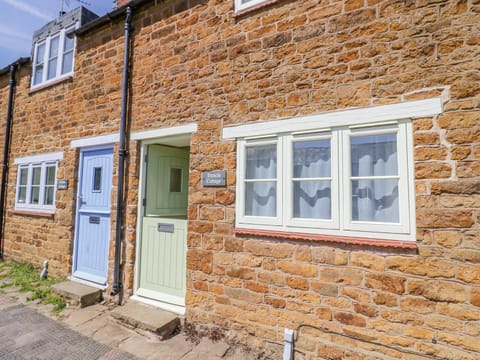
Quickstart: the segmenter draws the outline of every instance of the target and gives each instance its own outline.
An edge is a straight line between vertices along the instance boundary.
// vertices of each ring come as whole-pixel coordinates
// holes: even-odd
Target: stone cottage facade
[[[221,0],[143,1],[122,2],[114,11],[75,30],[75,56],[71,74],[35,84],[35,70],[44,75],[36,49],[32,61],[17,70],[3,235],[5,258],[39,263],[48,258],[52,272],[105,288],[109,298],[115,273],[117,195],[121,109],[126,105],[126,155],[121,224],[119,273],[124,297],[146,302],[186,315],[187,321],[228,330],[231,337],[280,357],[285,328],[294,329],[297,358],[424,358],[477,359],[480,352],[480,246],[479,220],[480,188],[479,101],[480,2],[473,0],[247,1]],[[132,11],[127,98],[121,96],[126,29],[126,6]],[[7,117],[8,72],[0,72],[0,113],[2,121]]]

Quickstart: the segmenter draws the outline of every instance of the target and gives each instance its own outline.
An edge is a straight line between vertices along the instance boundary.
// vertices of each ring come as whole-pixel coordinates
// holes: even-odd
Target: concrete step
[[[172,313],[134,301],[130,301],[126,304],[118,307],[111,312],[111,316],[115,319],[131,327],[140,329],[155,333],[157,335],[162,339],[168,338],[171,334],[172,335],[180,324],[180,320],[178,316]]]
[[[102,300],[102,290],[72,281],[67,281],[65,282],[59,283],[52,286],[52,291],[56,294],[66,299],[71,305],[76,306],[83,308],[97,303]]]

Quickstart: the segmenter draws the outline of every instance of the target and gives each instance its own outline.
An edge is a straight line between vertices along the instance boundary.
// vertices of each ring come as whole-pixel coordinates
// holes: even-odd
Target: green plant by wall
[[[50,277],[46,279],[40,279],[39,274],[40,272],[31,264],[27,263],[5,262],[0,262],[0,289],[15,286],[19,287],[19,292],[32,292],[32,295],[27,298],[28,301],[39,300],[45,304],[54,304],[53,312],[59,314],[66,306],[66,302],[59,296],[53,294],[50,287],[54,284],[64,280],[59,278]]]

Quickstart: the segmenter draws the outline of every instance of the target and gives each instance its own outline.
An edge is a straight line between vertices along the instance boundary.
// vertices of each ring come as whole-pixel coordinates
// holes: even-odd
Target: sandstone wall
[[[232,336],[267,351],[280,351],[284,327],[300,328],[296,346],[299,358],[355,358],[352,352],[375,353],[381,357],[408,358],[407,350],[453,359],[478,359],[480,327],[480,248],[479,219],[480,189],[479,102],[480,2],[476,0],[426,0],[282,1],[234,18],[232,0],[165,1],[134,12],[130,128],[131,132],[197,122],[200,130],[192,136],[187,267],[187,320],[232,330]],[[438,96],[444,100],[444,113],[434,117],[414,119],[417,249],[413,251],[391,248],[358,246],[312,241],[234,235],[236,143],[220,139],[223,126]],[[11,167],[6,232],[6,252],[15,259],[23,258],[40,264],[44,256],[52,257],[55,271],[66,274],[70,270],[77,151],[69,148],[70,139],[117,132],[120,109],[120,90],[123,47],[123,22],[122,18],[79,39],[73,80],[29,94],[29,74],[24,74],[19,85],[12,151],[17,156],[64,150],[58,178],[70,179],[71,190],[57,193],[57,211],[52,219],[20,215],[13,212],[16,168]],[[138,143],[130,142],[128,166],[125,251],[123,256],[126,293],[132,294],[135,257],[138,172]],[[201,171],[227,170],[227,188],[207,189],[201,187]],[[405,350],[399,351],[305,327],[306,324]]]

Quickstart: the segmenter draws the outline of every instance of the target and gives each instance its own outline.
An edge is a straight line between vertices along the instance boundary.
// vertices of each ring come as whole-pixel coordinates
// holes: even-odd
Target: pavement
[[[21,293],[17,287],[6,287],[0,291],[0,360],[9,359],[21,360],[26,359],[78,359],[121,360],[125,359],[198,360],[214,360],[218,359],[237,360],[254,360],[256,355],[239,347],[232,346],[224,341],[212,341],[204,337],[193,342],[187,335],[180,333],[165,340],[147,331],[128,328],[116,321],[110,314],[115,306],[107,304],[96,304],[82,309],[69,307],[57,316],[52,311],[53,306],[43,304],[38,301],[28,301],[29,293]]]

